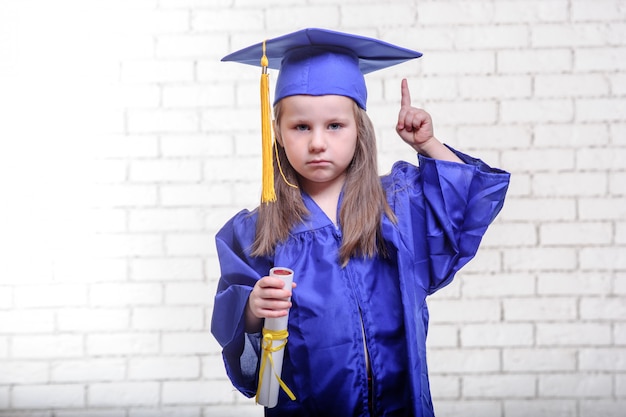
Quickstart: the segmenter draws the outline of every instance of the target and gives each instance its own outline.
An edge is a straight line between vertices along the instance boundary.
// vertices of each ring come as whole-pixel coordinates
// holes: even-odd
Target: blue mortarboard
[[[264,42],[269,68],[280,70],[276,84],[274,102],[291,95],[342,95],[354,99],[361,108],[366,109],[367,91],[363,75],[381,69],[420,57],[422,53],[393,45],[376,39],[323,29],[309,28],[271,39],[245,48],[224,57],[221,61],[233,61],[261,67],[260,60],[264,54],[263,47]]]
[[[221,61],[232,61],[262,67],[261,84],[261,114],[262,136],[263,180],[262,203],[275,202],[271,124],[271,110],[269,104],[269,85],[267,68],[280,70],[276,84],[274,103],[286,97],[296,95],[338,95],[350,97],[362,108],[366,110],[367,92],[364,78],[364,74],[398,64],[408,60],[421,57],[422,53],[393,45],[376,39],[322,29],[309,28],[264,41],[225,56]]]

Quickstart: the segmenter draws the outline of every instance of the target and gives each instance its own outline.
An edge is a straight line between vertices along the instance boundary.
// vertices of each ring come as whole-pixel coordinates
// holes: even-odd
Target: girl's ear
[[[284,147],[278,126],[278,125],[275,119],[272,121],[274,134],[277,142],[281,147]]]

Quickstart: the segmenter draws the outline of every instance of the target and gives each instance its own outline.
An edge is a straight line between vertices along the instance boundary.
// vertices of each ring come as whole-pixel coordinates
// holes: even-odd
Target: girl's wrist
[[[428,140],[419,145],[415,145],[414,148],[418,153],[422,155],[433,159],[442,160],[460,163],[464,162],[459,158],[447,147],[433,136]]]
[[[248,301],[245,308],[244,319],[245,325],[244,325],[246,333],[257,333],[261,331],[263,319],[256,316],[253,312]]]
[[[446,147],[433,136],[431,138],[423,142],[419,143],[413,145],[414,150],[418,153],[424,156],[434,158],[437,153],[437,148],[442,147]]]

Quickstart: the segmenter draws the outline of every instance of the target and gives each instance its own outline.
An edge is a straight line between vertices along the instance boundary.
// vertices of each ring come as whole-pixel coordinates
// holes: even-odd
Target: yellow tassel
[[[271,110],[269,99],[269,75],[267,72],[268,60],[266,53],[265,40],[263,43],[263,55],[261,59],[262,72],[260,83],[261,105],[262,141],[262,195],[261,199],[262,203],[266,203],[276,201],[276,196],[274,186],[274,173],[273,168]]]

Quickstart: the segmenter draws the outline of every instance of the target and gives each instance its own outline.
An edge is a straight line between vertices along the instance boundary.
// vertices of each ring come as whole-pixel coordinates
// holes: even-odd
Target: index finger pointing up
[[[410,93],[408,85],[408,81],[406,79],[402,79],[401,86],[401,107],[410,107],[411,105],[411,100]]]

